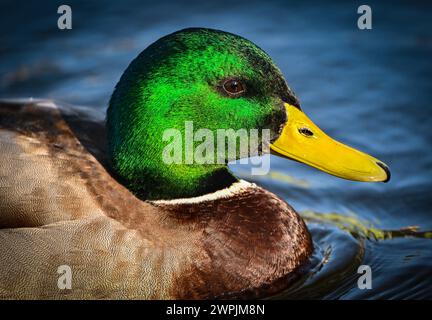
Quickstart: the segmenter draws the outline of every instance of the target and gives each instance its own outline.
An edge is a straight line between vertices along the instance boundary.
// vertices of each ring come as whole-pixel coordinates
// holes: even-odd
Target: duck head
[[[387,181],[390,176],[387,166],[373,157],[333,140],[317,127],[301,110],[299,101],[288,86],[281,72],[267,54],[253,43],[237,35],[210,29],[194,28],[179,31],[159,39],[135,58],[123,74],[112,95],[107,113],[107,125],[110,159],[113,170],[124,184],[142,198],[151,200],[193,197],[218,190],[231,185],[236,179],[230,172],[226,164],[231,159],[227,156],[224,162],[202,163],[190,163],[186,160],[179,163],[168,163],[162,160],[166,144],[163,133],[176,128],[185,138],[186,122],[192,122],[195,129],[204,128],[216,134],[217,129],[232,129],[231,134],[235,134],[236,130],[268,129],[270,148],[273,154],[299,161],[341,178],[362,181]],[[182,159],[187,159],[188,149],[182,148]],[[214,148],[214,158],[220,157],[219,150]],[[239,150],[235,150],[234,158],[240,158]],[[180,141],[184,147],[187,141]],[[257,155],[264,150],[258,149]]]

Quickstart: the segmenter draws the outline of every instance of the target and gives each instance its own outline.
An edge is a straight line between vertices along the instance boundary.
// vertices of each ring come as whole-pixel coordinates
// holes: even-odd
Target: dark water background
[[[331,136],[371,154],[387,163],[392,170],[392,180],[386,184],[356,183],[335,178],[303,165],[272,157],[272,174],[261,178],[251,177],[241,168],[232,168],[241,177],[256,182],[283,197],[305,217],[317,248],[312,263],[313,269],[293,287],[277,297],[284,298],[362,299],[367,298],[432,298],[432,232],[431,180],[432,176],[431,128],[432,108],[432,5],[426,2],[394,1],[387,3],[368,1],[373,11],[373,31],[357,30],[357,7],[364,3],[345,1],[326,5],[317,3],[256,1],[168,1],[108,1],[104,2],[68,1],[73,11],[73,31],[57,30],[57,7],[63,3],[54,1],[32,2],[1,0],[0,5],[0,97],[45,98],[104,109],[114,86],[130,61],[149,44],[164,35],[185,27],[197,26],[221,29],[244,36],[265,49],[281,68],[291,86],[299,97],[306,113]],[[357,269],[360,264],[370,265],[373,273],[373,290],[357,289]]]

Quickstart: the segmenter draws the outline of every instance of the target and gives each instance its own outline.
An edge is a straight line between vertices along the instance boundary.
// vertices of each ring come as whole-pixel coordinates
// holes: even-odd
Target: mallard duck
[[[124,72],[111,97],[105,122],[83,109],[66,108],[45,102],[1,102],[0,109],[0,298],[43,299],[195,299],[269,296],[289,286],[303,271],[313,250],[311,237],[303,220],[283,199],[255,184],[235,178],[225,163],[166,163],[160,158],[164,148],[162,136],[165,129],[176,128],[183,133],[185,121],[193,121],[196,128],[264,129],[270,130],[270,149],[273,154],[305,163],[339,177],[362,181],[387,181],[390,176],[387,166],[377,159],[333,140],[323,132],[303,113],[298,100],[271,58],[255,44],[237,35],[210,29],[194,28],[179,31],[157,40],[137,56]],[[65,288],[58,285],[60,266],[67,266],[71,273],[70,286]]]

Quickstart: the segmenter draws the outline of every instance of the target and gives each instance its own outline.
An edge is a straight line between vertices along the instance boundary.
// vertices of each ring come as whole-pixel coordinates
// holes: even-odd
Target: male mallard
[[[161,160],[164,144],[161,136],[168,128],[176,128],[183,132],[185,121],[193,121],[195,128],[220,129],[270,129],[271,148],[274,153],[303,162],[340,177],[364,181],[386,181],[390,177],[387,167],[376,159],[332,140],[307,118],[280,71],[264,51],[246,39],[229,33],[206,29],[186,29],[161,38],[142,52],[124,72],[111,98],[107,114],[107,149],[104,149],[104,124],[81,113],[39,103],[1,103],[0,111],[0,298],[198,298],[255,297],[272,294],[288,286],[307,262],[313,248],[311,238],[302,219],[286,202],[255,184],[236,179],[225,164],[168,164]],[[59,266],[69,266],[71,273],[71,289],[58,287]]]

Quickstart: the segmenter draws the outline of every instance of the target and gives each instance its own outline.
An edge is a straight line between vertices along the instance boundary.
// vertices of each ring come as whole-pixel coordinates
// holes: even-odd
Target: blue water
[[[306,113],[331,136],[371,154],[387,163],[392,170],[392,180],[386,184],[356,183],[335,178],[304,165],[272,157],[272,174],[260,178],[252,177],[234,165],[233,170],[240,176],[258,183],[284,198],[304,216],[311,231],[316,247],[310,272],[293,287],[280,294],[277,298],[361,299],[380,298],[432,298],[432,238],[426,231],[432,230],[431,180],[432,176],[432,124],[432,5],[425,2],[399,1],[379,4],[371,1],[373,13],[373,30],[361,31],[357,28],[357,7],[363,3],[346,1],[324,5],[282,1],[217,1],[213,3],[170,1],[109,1],[103,2],[69,1],[73,11],[73,30],[61,31],[57,29],[57,8],[62,2],[46,1],[42,4],[3,0],[0,4],[0,98],[48,98],[73,104],[105,109],[114,86],[130,61],[148,45],[162,36],[185,27],[198,26],[220,29],[241,35],[255,42],[273,57],[299,98]],[[357,267],[362,264],[370,265],[373,273],[373,289],[360,291],[357,286]]]

